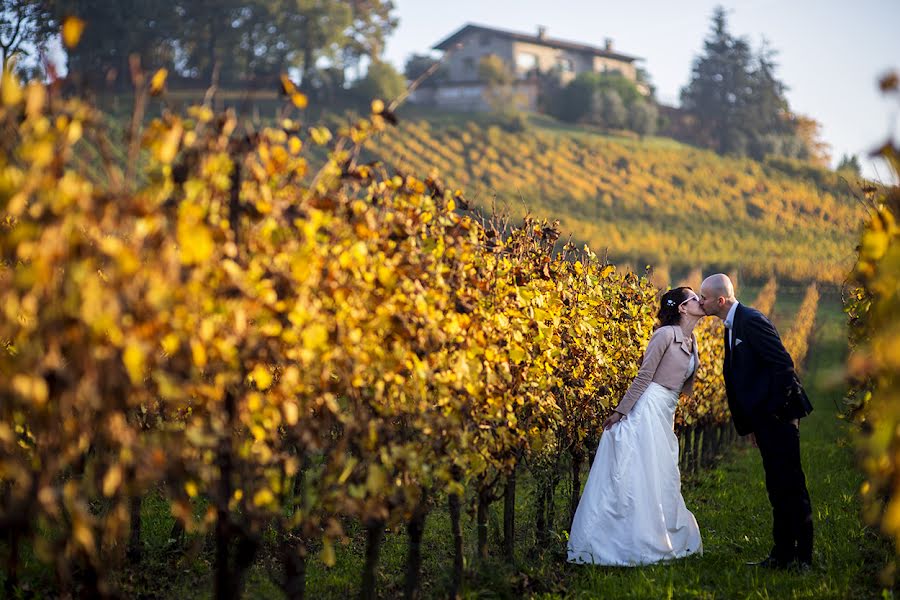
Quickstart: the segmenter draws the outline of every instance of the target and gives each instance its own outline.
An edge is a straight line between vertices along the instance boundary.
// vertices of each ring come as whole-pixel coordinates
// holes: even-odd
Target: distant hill
[[[563,232],[600,253],[608,249],[610,260],[683,271],[693,268],[734,270],[751,277],[777,276],[797,281],[842,282],[852,263],[857,229],[864,211],[840,175],[801,162],[775,158],[763,162],[724,157],[665,138],[634,139],[604,135],[533,118],[534,128],[522,133],[510,133],[489,125],[480,116],[434,115],[408,119],[366,147],[390,168],[420,176],[436,176],[447,185],[461,189],[482,209],[496,201],[515,217],[529,210],[537,216],[560,220]]]

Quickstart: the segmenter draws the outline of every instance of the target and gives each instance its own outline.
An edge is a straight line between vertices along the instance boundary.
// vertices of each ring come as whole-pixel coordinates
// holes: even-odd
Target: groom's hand
[[[618,422],[623,418],[622,414],[614,411],[602,424],[602,429],[605,430],[609,429],[611,426]]]

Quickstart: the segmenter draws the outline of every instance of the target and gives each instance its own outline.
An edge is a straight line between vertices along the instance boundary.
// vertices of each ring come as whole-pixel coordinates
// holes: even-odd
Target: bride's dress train
[[[674,414],[680,393],[651,382],[629,414],[603,434],[572,524],[568,548],[568,562],[623,566],[643,565],[702,553],[702,541],[695,517],[686,507],[681,492],[681,483],[678,462],[678,441],[673,431]]]

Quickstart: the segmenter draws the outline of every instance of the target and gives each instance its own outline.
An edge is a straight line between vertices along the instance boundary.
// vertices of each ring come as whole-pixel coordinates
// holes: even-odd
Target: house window
[[[558,69],[562,72],[569,73],[574,72],[574,63],[572,59],[568,58],[557,58],[557,65]]]
[[[466,57],[462,60],[463,64],[464,70],[466,74],[473,74],[475,71],[475,61],[473,57]]]
[[[482,33],[479,38],[480,44],[482,46],[486,46],[490,45],[491,41],[491,35],[487,33]]]
[[[525,52],[521,52],[516,55],[516,64],[519,71],[526,73],[538,68],[538,57],[534,54]]]

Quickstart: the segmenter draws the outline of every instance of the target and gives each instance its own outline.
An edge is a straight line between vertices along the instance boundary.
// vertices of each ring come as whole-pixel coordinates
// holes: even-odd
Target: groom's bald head
[[[734,287],[729,277],[721,272],[708,277],[702,282],[700,290],[701,301],[701,305],[706,314],[719,316],[724,319],[733,303],[736,302],[734,291]]]
[[[708,297],[716,298],[717,297],[723,297],[727,300],[734,299],[734,287],[729,277],[721,272],[708,277],[701,283],[701,292],[705,290],[709,292]]]

